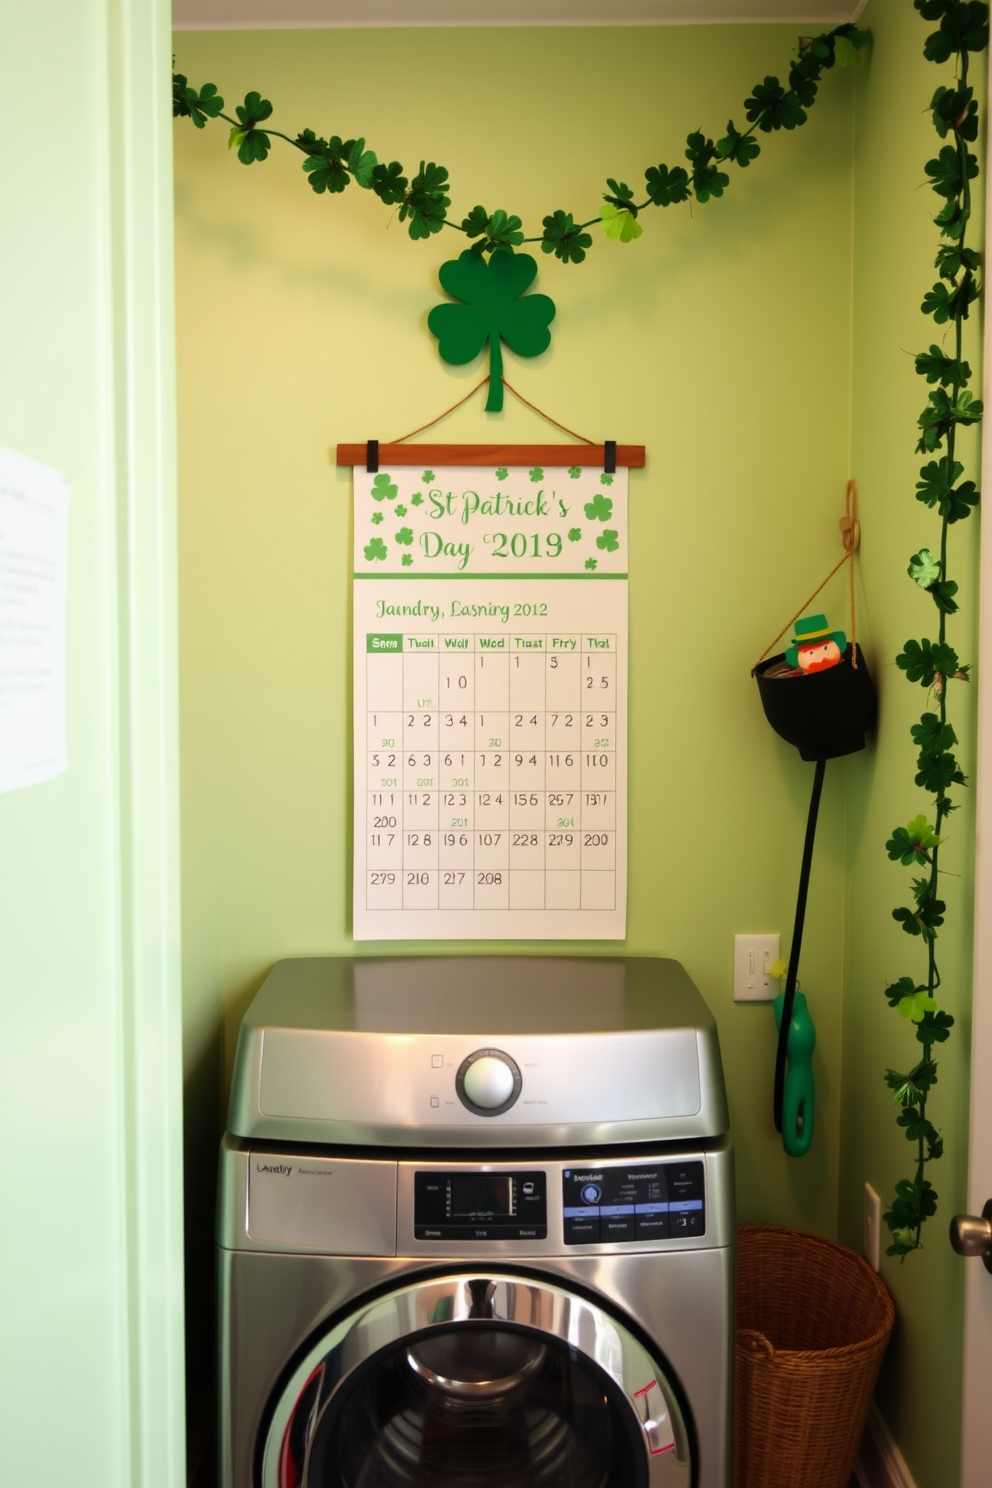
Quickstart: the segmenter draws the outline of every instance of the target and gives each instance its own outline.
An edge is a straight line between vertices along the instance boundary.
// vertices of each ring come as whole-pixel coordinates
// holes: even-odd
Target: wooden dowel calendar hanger
[[[445,465],[450,466],[502,466],[540,465],[548,467],[581,467],[607,469],[605,444],[571,446],[559,444],[439,444],[404,445],[394,443],[378,445],[378,461],[383,466]],[[368,443],[341,443],[336,450],[337,466],[367,466]],[[616,467],[643,468],[645,464],[645,447],[641,445],[616,445]]]
[[[596,444],[562,425],[524,398],[502,377],[503,385],[521,401],[556,427],[582,441],[579,445],[543,444],[432,444],[408,445],[404,441],[432,427],[460,406],[489,381],[487,376],[461,400],[429,423],[392,442],[381,443],[377,440],[339,444],[336,449],[336,465],[341,466],[364,466],[374,474],[381,465],[515,466],[528,465],[597,468],[613,474],[618,465],[628,468],[644,468],[646,448],[642,445],[621,445],[611,439]]]

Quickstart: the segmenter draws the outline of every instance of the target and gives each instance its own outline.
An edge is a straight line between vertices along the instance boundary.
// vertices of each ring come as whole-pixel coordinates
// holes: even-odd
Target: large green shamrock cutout
[[[555,315],[555,303],[545,294],[532,294],[520,299],[534,279],[538,268],[532,256],[504,251],[494,252],[488,261],[474,250],[465,250],[458,259],[445,262],[439,270],[440,285],[460,303],[435,305],[428,317],[428,327],[438,339],[441,358],[452,364],[465,364],[480,355],[488,340],[490,354],[487,411],[502,411],[503,401],[501,337],[518,356],[535,356],[547,349],[550,342],[549,325]]]

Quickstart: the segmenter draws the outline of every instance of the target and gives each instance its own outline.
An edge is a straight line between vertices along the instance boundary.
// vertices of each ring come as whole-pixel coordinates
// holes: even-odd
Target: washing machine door
[[[357,1308],[314,1344],[284,1386],[273,1411],[262,1455],[262,1488],[689,1488],[691,1472],[687,1434],[677,1399],[657,1360],[611,1315],[565,1289],[525,1277],[487,1273],[461,1273],[410,1285]]]

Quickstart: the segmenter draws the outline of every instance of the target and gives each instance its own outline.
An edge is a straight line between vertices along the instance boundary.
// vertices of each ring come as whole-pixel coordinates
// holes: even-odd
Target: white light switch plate
[[[779,983],[769,975],[771,964],[780,958],[780,934],[767,935],[734,935],[734,1001],[772,1001],[781,989]]]

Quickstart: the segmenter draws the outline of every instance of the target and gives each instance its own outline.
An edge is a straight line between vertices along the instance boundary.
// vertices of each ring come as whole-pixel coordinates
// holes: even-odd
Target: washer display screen
[[[515,1195],[513,1178],[509,1175],[473,1174],[453,1174],[450,1179],[449,1212],[454,1219],[480,1220],[513,1216]]]
[[[414,1234],[416,1239],[437,1241],[513,1239],[527,1240],[544,1239],[547,1235],[546,1173],[532,1170],[517,1172],[416,1172],[414,1176]]]

